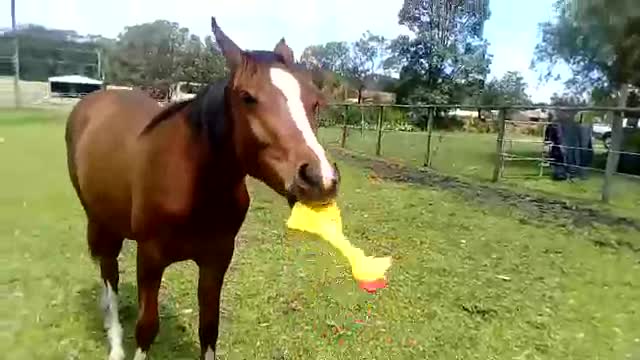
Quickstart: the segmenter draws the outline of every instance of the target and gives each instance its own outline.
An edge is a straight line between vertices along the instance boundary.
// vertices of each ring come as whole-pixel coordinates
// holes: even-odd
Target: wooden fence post
[[[615,111],[612,124],[611,140],[608,152],[601,198],[604,203],[609,203],[611,196],[611,187],[614,175],[617,170],[619,162],[619,153],[623,136],[622,129],[622,117],[620,113]]]
[[[496,154],[493,174],[492,181],[497,182],[500,178],[502,174],[502,168],[504,159],[503,157],[504,143],[504,139],[506,123],[506,109],[504,108],[500,110],[499,120],[498,127],[499,125],[498,131],[496,147]]]
[[[364,138],[365,122],[365,118],[364,109],[366,108],[360,107],[359,106],[361,122],[360,123],[360,129],[361,137]]]
[[[424,164],[422,164],[426,167],[431,167],[431,146],[432,134],[434,118],[434,114],[436,110],[435,108],[429,108],[428,112],[427,133],[427,146],[425,155]]]
[[[348,127],[347,129],[348,119],[348,105],[345,105],[344,109],[343,118],[343,124],[341,142],[341,147],[344,148],[346,147],[347,133]]]
[[[602,201],[605,203],[609,203],[611,199],[611,188],[614,174],[617,172],[619,161],[621,145],[623,136],[622,119],[624,114],[619,111],[615,111],[613,116],[611,138],[611,144],[608,150],[608,153],[602,192]],[[626,103],[628,94],[628,84],[623,84],[620,89],[619,107],[626,107]]]
[[[382,104],[379,109],[377,124],[377,139],[375,152],[376,156],[380,156],[381,154],[381,143],[382,135],[383,119],[385,107]]]

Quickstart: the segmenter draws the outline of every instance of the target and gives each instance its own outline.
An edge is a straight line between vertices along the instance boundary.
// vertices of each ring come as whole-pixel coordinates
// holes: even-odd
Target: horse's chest
[[[213,197],[201,206],[196,209],[195,220],[201,229],[206,233],[216,233],[216,228],[219,231],[227,231],[236,234],[243,223],[248,210],[250,201],[246,187],[243,185],[231,193],[232,196],[218,197]]]
[[[162,241],[157,242],[157,253],[172,262],[190,259],[196,260],[222,254],[229,254],[233,251],[235,239],[244,221],[249,205],[248,200],[241,199],[237,201],[229,202],[220,202],[195,209],[190,217],[174,224],[166,229],[165,236],[161,237]]]

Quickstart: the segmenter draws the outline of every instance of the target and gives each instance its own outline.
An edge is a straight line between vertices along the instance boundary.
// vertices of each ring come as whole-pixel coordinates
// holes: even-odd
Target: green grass
[[[588,179],[571,182],[562,182],[550,180],[548,168],[543,176],[539,176],[539,163],[535,161],[514,161],[506,163],[504,175],[499,184],[517,191],[541,193],[552,197],[581,202],[593,207],[605,209],[619,215],[640,219],[640,179],[621,175],[614,176],[610,206],[605,206],[600,202],[603,183],[602,173],[598,171],[588,171]],[[432,139],[432,167],[439,172],[462,177],[475,181],[490,182],[493,173],[496,149],[496,134],[485,134],[458,132],[434,132]],[[425,157],[427,137],[425,132],[385,132],[382,139],[382,157],[419,167],[423,166]],[[374,154],[377,135],[375,131],[365,131],[363,137],[358,129],[351,129],[347,142],[347,148],[364,152],[370,155]],[[542,145],[515,141],[504,146],[507,152],[527,157],[540,157]],[[340,143],[341,129],[336,128],[322,128],[320,137],[327,142]],[[507,137],[518,140],[540,140],[540,138],[512,134]],[[603,149],[596,145],[596,161],[604,161]]]
[[[219,343],[219,359],[628,359],[640,356],[640,255],[626,248],[612,249],[594,246],[594,241],[639,241],[638,232],[606,227],[583,229],[518,221],[528,214],[513,213],[511,209],[471,204],[455,194],[417,186],[371,181],[364,170],[340,163],[343,179],[341,205],[348,237],[369,253],[394,256],[389,288],[374,296],[357,289],[344,262],[328,245],[306,235],[286,231],[283,224],[289,212],[283,200],[255,181],[250,182],[253,201],[223,292],[223,310]],[[50,114],[0,112],[0,179],[3,190],[0,194],[0,281],[2,285],[0,346],[4,359],[96,359],[106,357],[106,340],[97,306],[99,287],[98,271],[88,258],[84,237],[84,217],[67,178],[64,155],[63,123]],[[171,266],[164,279],[161,291],[161,331],[151,353],[152,359],[194,359],[198,353],[197,334],[196,268],[188,262]],[[126,351],[132,357],[136,304],[134,247],[128,242],[121,256],[121,301]]]

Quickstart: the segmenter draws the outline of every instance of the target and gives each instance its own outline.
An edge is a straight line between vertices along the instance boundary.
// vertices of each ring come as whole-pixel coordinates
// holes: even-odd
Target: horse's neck
[[[243,181],[247,174],[241,165],[241,163],[235,154],[235,152],[231,145],[219,148],[209,148],[208,155],[203,163],[203,176],[207,178],[208,181],[211,181],[222,186],[233,185]]]
[[[166,164],[175,163],[183,165],[175,166],[188,172],[180,175],[193,184],[202,183],[212,185],[228,186],[237,184],[242,181],[246,175],[238,161],[233,142],[230,138],[231,134],[214,133],[211,128],[194,126],[191,119],[184,116],[187,109],[184,109],[172,119],[163,123],[156,130],[160,140],[160,152],[165,159]],[[231,132],[230,128],[224,130]],[[210,124],[201,124],[205,126]]]

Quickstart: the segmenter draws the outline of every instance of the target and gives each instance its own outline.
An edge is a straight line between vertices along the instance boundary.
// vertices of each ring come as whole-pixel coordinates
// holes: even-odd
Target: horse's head
[[[337,168],[328,161],[325,151],[316,138],[317,126],[314,115],[323,102],[322,94],[313,83],[310,75],[305,68],[296,64],[292,51],[282,38],[272,51],[243,51],[225,35],[212,16],[212,31],[232,73],[226,89],[226,102],[233,126],[233,134],[237,152],[249,175],[257,178],[288,199],[291,204],[297,200],[309,204],[326,202],[336,197],[339,178]]]

